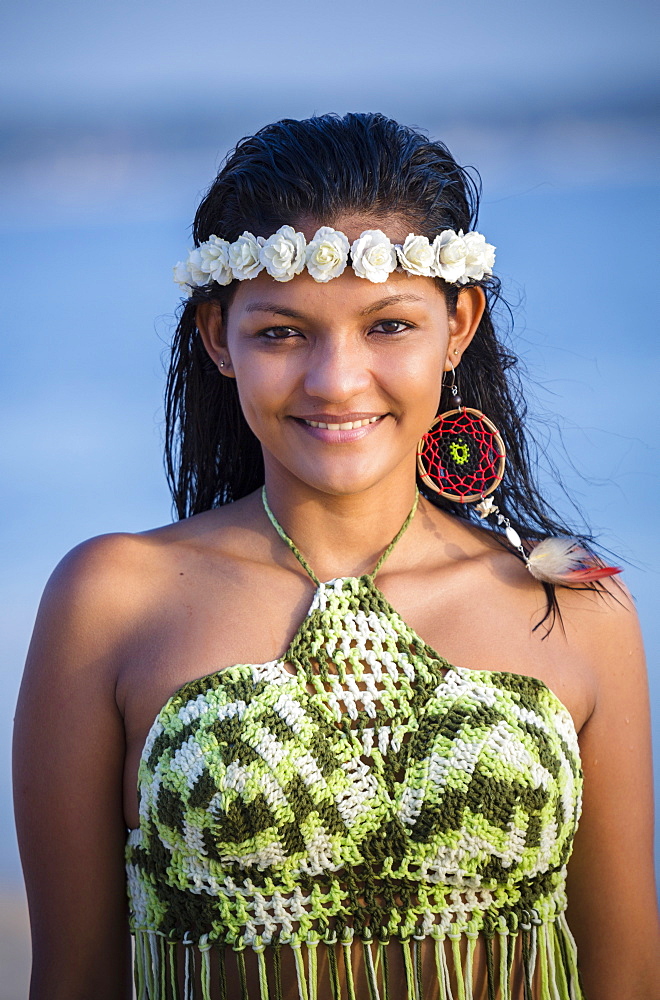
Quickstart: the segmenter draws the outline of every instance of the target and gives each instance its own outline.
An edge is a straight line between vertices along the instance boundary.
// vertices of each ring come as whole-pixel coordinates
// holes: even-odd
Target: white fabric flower
[[[173,279],[180,287],[182,292],[189,296],[192,294],[192,277],[188,267],[187,262],[178,262],[173,269]]]
[[[221,285],[227,285],[232,281],[233,277],[228,255],[229,242],[212,234],[208,241],[200,245],[199,250],[202,262],[202,270],[206,272],[212,280]]]
[[[187,261],[187,268],[190,275],[190,280],[191,284],[198,287],[206,285],[210,282],[210,278],[208,272],[204,270],[202,256],[200,251],[197,247],[190,252]]]
[[[263,270],[264,266],[259,257],[260,248],[263,244],[263,237],[255,238],[252,233],[245,231],[237,240],[229,245],[228,254],[228,262],[234,278],[239,280],[252,279]]]
[[[356,274],[375,283],[385,282],[397,265],[397,255],[394,247],[386,235],[380,229],[363,231],[359,238],[353,242],[351,249],[352,267]]]
[[[487,243],[484,236],[477,232],[469,232],[463,238],[468,251],[465,262],[465,277],[462,284],[469,279],[480,280],[487,274],[491,274],[495,258],[495,247]]]
[[[435,257],[434,250],[428,238],[423,236],[416,236],[410,233],[404,242],[403,246],[397,248],[397,253],[400,264],[409,273],[422,276],[432,276]]]
[[[465,279],[465,264],[468,253],[468,248],[463,237],[462,229],[458,234],[452,230],[445,230],[435,238],[433,245],[435,256],[435,269],[437,276],[442,277],[445,281],[464,283]]]
[[[259,254],[260,260],[268,272],[275,280],[283,282],[288,281],[301,272],[305,265],[305,258],[306,242],[303,234],[295,231],[291,226],[284,225],[275,234],[263,242]]]
[[[340,276],[346,267],[350,245],[346,236],[341,232],[325,226],[317,230],[312,241],[307,245],[306,260],[308,271],[315,281],[324,283],[335,277]]]

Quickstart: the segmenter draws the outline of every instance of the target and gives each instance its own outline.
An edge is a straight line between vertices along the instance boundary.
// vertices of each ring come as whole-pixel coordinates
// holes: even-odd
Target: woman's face
[[[382,482],[414,478],[416,444],[436,415],[444,370],[458,363],[480,316],[484,296],[477,290],[462,293],[454,316],[449,316],[444,296],[432,279],[394,272],[385,283],[376,284],[357,276],[349,266],[342,275],[324,284],[315,282],[306,271],[287,282],[277,282],[264,272],[253,279],[240,282],[229,307],[225,329],[211,330],[213,325],[197,318],[208,349],[215,361],[224,360],[223,372],[236,378],[241,405],[248,424],[262,444],[267,477],[274,474],[332,495],[358,494]],[[363,219],[342,219],[335,225],[352,241],[367,228],[382,228],[393,242],[403,242],[408,232],[406,225]],[[317,226],[298,226],[311,241]]]

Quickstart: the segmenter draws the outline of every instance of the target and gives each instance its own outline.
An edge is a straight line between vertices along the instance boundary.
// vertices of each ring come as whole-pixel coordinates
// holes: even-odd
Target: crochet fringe
[[[281,949],[289,946],[293,949],[299,1000],[318,1000],[320,994],[338,1000],[368,1000],[364,993],[358,998],[351,960],[353,948],[363,947],[364,967],[369,1000],[424,1000],[421,940],[400,940],[406,984],[406,994],[394,993],[390,982],[388,953],[398,943],[345,939],[338,948],[316,940],[271,946],[259,941],[253,948],[257,957],[259,993],[249,995],[244,951],[210,942],[205,934],[197,943],[186,938],[183,942],[172,941],[156,931],[140,930],[135,932],[135,980],[137,1000],[271,1000],[282,1000],[284,989],[281,970]],[[515,942],[520,938],[524,1000],[584,1000],[579,980],[575,942],[562,912],[554,920],[521,925],[517,932],[511,932],[502,921],[496,936],[500,947],[493,949],[493,937],[485,937],[488,1000],[512,1000]],[[468,932],[465,959],[461,959],[461,934],[450,933],[433,935],[438,1000],[474,1000],[473,965],[478,934]],[[225,951],[234,953],[240,992],[228,991]],[[327,949],[327,984],[319,981],[318,945]],[[182,976],[177,959],[177,945],[183,943],[185,950]],[[344,967],[344,984],[342,989],[337,954]]]

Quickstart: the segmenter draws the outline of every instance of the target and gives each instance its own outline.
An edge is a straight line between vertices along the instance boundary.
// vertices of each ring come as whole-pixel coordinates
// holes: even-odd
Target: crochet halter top
[[[150,729],[139,764],[139,828],[130,831],[125,849],[131,931],[135,938],[135,977],[138,1000],[280,1000],[294,995],[301,1000],[427,1000],[477,1000],[473,977],[476,948],[484,949],[487,977],[481,995],[492,1000],[580,1000],[575,942],[565,921],[565,870],[580,812],[582,779],[576,733],[569,712],[541,680],[519,674],[452,667],[403,621],[375,584],[375,575],[414,515],[416,505],[371,574],[320,582],[269,510],[264,491],[263,503],[273,525],[317,586],[312,604],[284,656],[268,663],[235,665],[184,684],[166,702]],[[404,991],[391,985],[392,949],[398,949]],[[430,949],[432,974],[433,990],[422,984],[422,950]],[[362,981],[356,983],[355,951],[360,949]]]

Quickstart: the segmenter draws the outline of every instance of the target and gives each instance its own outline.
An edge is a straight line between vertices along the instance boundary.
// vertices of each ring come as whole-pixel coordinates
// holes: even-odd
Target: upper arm
[[[616,997],[649,998],[660,980],[660,950],[653,864],[653,792],[648,684],[641,637],[636,614],[625,590],[613,590],[613,596],[589,602],[590,656],[598,686],[595,709],[579,735],[584,777],[583,811],[568,872],[569,921],[576,937],[587,996],[609,1000]],[[578,625],[584,635],[584,619]]]
[[[115,682],[125,614],[116,572],[122,541],[111,537],[87,543],[64,560],[46,587],[32,638],[17,707],[14,738],[14,788],[17,828],[29,904],[33,941],[32,1000],[130,997],[130,940],[128,934],[122,853],[126,834],[122,813],[123,723],[115,701]]]

